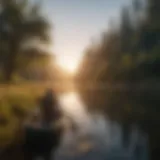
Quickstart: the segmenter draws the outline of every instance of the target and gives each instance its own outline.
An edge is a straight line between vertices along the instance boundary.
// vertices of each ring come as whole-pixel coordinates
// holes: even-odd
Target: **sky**
[[[51,50],[55,55],[56,53],[57,61],[62,67],[67,69],[74,70],[78,65],[84,53],[85,48],[90,44],[91,40],[99,36],[101,32],[108,28],[108,23],[111,18],[118,19],[121,7],[127,4],[131,0],[44,0],[43,5],[45,12],[46,16],[48,17],[51,22],[53,28],[51,35],[53,40],[53,44],[51,46]]]

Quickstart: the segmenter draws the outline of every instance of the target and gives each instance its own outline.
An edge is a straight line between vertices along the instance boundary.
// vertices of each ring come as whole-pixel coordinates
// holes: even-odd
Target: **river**
[[[75,131],[68,130],[64,135],[62,139],[61,144],[56,153],[56,160],[122,160],[148,160],[149,155],[148,154],[148,139],[146,134],[139,130],[138,130],[136,126],[133,126],[131,131],[129,135],[128,143],[128,147],[125,147],[122,138],[122,129],[121,125],[104,117],[103,115],[93,114],[88,113],[86,109],[85,103],[83,103],[79,96],[77,92],[70,92],[72,93],[67,93],[59,96],[59,101],[60,105],[65,113],[72,117],[78,127]]]

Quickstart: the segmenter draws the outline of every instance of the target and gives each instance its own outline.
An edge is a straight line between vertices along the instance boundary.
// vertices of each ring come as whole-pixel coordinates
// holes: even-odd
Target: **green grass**
[[[3,118],[6,122],[6,124],[2,124],[0,121],[0,149],[2,146],[2,148],[7,146],[11,143],[12,143],[15,138],[16,131],[18,128],[18,122],[19,122],[17,118],[13,113],[12,107],[15,105],[19,106],[22,110],[23,111],[27,113],[27,112],[31,110],[36,106],[37,106],[38,98],[43,95],[45,91],[48,87],[52,87],[54,91],[58,94],[72,90],[73,86],[69,84],[67,85],[63,83],[58,82],[53,84],[52,82],[50,83],[37,83],[9,84],[11,85],[4,84],[0,84],[0,117],[4,117]]]
[[[24,113],[30,110],[31,110],[37,105],[38,97],[42,95],[47,87],[47,85],[41,84],[22,84],[18,85],[0,85],[0,116],[6,123],[0,122],[0,148],[6,147],[7,146],[11,143],[12,143],[15,138],[16,131],[18,128],[18,122],[19,122],[17,118],[13,113],[12,108],[14,105],[18,105],[24,112]],[[58,91],[57,88],[56,91]]]

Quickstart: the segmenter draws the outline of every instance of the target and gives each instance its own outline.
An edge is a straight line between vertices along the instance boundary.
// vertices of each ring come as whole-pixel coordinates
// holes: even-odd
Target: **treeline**
[[[160,77],[160,39],[160,23],[159,19],[160,11],[160,0],[146,0],[145,2],[141,0],[133,0],[132,5],[123,7],[120,16],[120,22],[115,22],[112,19],[109,30],[103,32],[101,36],[101,40],[93,43],[86,49],[86,53],[82,62],[79,69],[79,73],[76,77],[78,81],[85,83],[86,82],[92,83],[101,82],[107,82],[111,83],[120,82],[130,83],[144,81]]]
[[[140,119],[144,119],[150,115],[157,115],[158,96],[160,84],[159,82],[160,78],[160,23],[159,19],[160,11],[160,0],[133,0],[131,5],[123,7],[120,16],[120,21],[115,24],[113,20],[109,29],[109,30],[103,32],[99,41],[93,43],[86,49],[86,53],[80,65],[78,73],[76,76],[76,80],[78,88],[83,94],[85,99],[91,104],[91,108],[101,108],[107,110],[107,114],[117,117],[117,116],[124,121],[129,118],[133,121]],[[94,92],[93,89],[101,89],[105,90],[102,96],[98,91]],[[133,101],[132,105],[124,104],[128,98]],[[144,103],[138,107],[137,107],[136,103],[140,103]],[[86,91],[87,86],[91,91]],[[155,100],[152,103],[152,99],[157,100],[155,104]],[[98,96],[100,101],[100,106],[98,100]],[[155,108],[150,105],[156,105]],[[96,103],[98,107],[94,107]],[[146,100],[145,105],[143,105]],[[94,101],[94,103],[90,102]]]
[[[160,121],[159,117],[160,109],[159,92],[160,82],[160,22],[159,18],[160,14],[160,0],[133,0],[131,5],[123,7],[118,22],[112,20],[108,29],[102,33],[100,39],[91,43],[86,50],[85,55],[80,65],[78,73],[76,76],[77,87],[80,93],[81,97],[86,103],[90,111],[101,111],[112,119],[116,120],[127,126],[133,123],[135,123],[149,134],[150,142],[151,159],[157,159],[159,156],[159,141],[160,130],[158,126]]]
[[[0,3],[0,82],[8,82],[12,81],[19,82],[26,80],[32,81],[35,80],[48,80],[53,79],[52,70],[54,71],[54,65],[55,60],[53,56],[46,50],[47,46],[51,41],[50,32],[51,27],[49,21],[45,16],[42,10],[40,3],[34,2],[34,3],[30,0],[1,0]]]

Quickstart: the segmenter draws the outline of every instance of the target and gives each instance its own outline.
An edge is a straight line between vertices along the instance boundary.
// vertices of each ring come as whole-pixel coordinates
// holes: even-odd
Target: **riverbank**
[[[53,89],[58,97],[59,93],[60,94],[68,92],[72,88],[71,84],[65,85],[67,84],[48,82],[50,83],[31,83],[11,84],[0,84],[0,149],[5,147],[10,144],[11,144],[14,139],[17,129],[19,121],[13,112],[13,106],[17,106],[19,109],[22,115],[20,116],[24,116],[29,112],[31,111],[38,105],[39,101],[39,97],[42,96],[45,91],[48,87]]]

